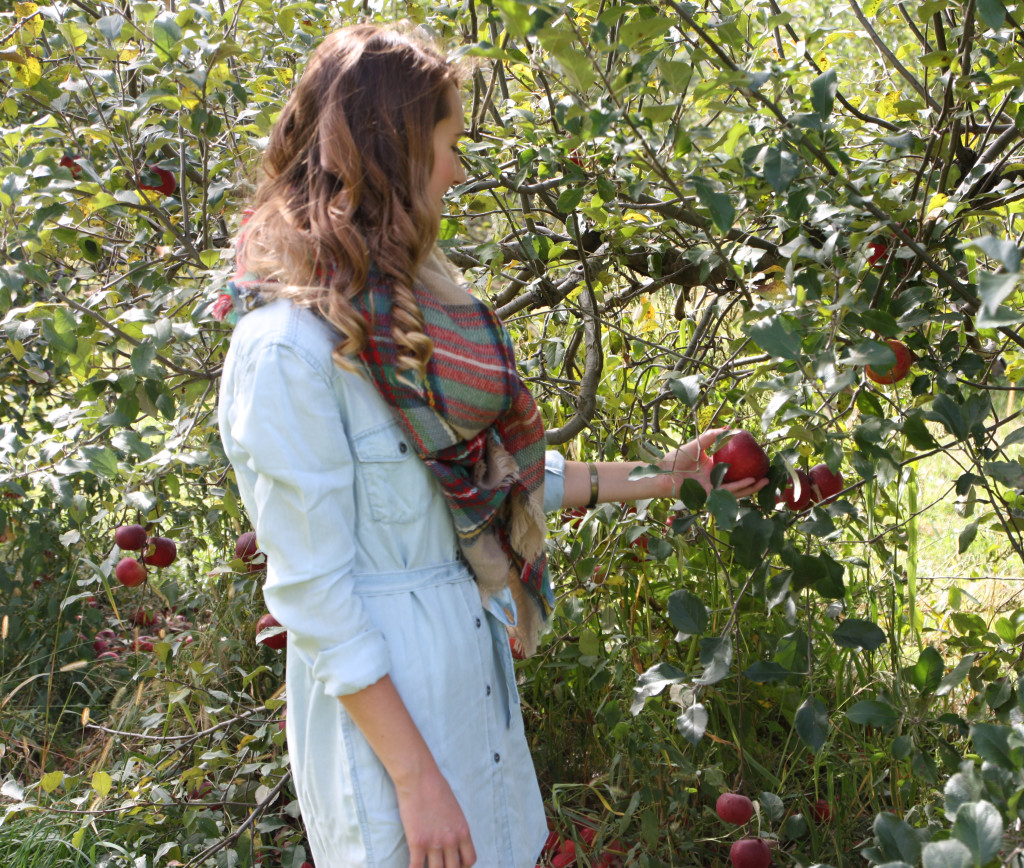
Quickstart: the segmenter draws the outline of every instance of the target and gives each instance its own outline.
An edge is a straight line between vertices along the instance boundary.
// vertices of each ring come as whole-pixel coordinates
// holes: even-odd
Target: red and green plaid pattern
[[[530,592],[545,619],[550,610],[551,596],[543,547],[539,555],[528,559],[512,546],[509,530],[513,511],[522,508],[520,500],[539,493],[544,480],[544,432],[537,405],[517,372],[511,338],[494,311],[478,300],[466,305],[445,305],[427,291],[416,291],[426,334],[435,344],[425,378],[398,369],[398,352],[391,334],[391,288],[387,279],[372,269],[366,287],[353,302],[370,324],[371,337],[361,357],[382,397],[392,408],[404,432],[443,489],[460,542],[471,545],[481,533],[494,532],[513,569]],[[474,482],[474,469],[485,457],[488,439],[504,449],[514,460],[519,471],[494,488],[484,488]],[[466,440],[459,432],[478,431]]]

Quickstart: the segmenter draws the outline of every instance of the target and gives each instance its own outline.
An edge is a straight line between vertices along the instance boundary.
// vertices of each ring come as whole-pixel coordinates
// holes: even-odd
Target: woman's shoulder
[[[243,354],[249,357],[254,353],[266,352],[281,348],[292,351],[326,373],[334,367],[332,353],[339,340],[337,332],[330,324],[311,310],[286,298],[279,298],[254,309],[242,316],[235,329],[231,339],[231,348],[235,355]]]

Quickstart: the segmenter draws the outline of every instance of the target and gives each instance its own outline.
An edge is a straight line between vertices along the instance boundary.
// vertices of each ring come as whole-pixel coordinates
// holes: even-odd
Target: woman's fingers
[[[459,853],[461,860],[461,868],[469,868],[475,864],[477,859],[474,846],[471,839],[463,839],[459,845]]]

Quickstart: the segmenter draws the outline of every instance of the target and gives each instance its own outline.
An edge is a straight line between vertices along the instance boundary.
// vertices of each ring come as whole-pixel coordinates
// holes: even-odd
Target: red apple
[[[266,568],[266,560],[264,555],[259,551],[255,532],[249,531],[240,535],[236,543],[235,552],[235,557],[247,564],[248,572],[257,572]],[[254,563],[257,556],[261,556],[259,560]]]
[[[736,793],[722,793],[716,801],[716,811],[719,817],[725,822],[737,825],[743,825],[749,822],[753,816],[754,810],[752,801],[744,795]]]
[[[724,477],[724,482],[734,482],[749,478],[759,480],[768,475],[770,464],[769,457],[749,432],[738,430],[730,434],[712,457],[715,464],[725,463],[730,464]]]
[[[147,538],[146,532],[143,526],[136,524],[119,526],[115,529],[114,538],[115,543],[121,550],[139,550],[145,547]]]
[[[866,377],[879,384],[892,384],[900,381],[905,378],[910,369],[913,359],[912,355],[904,343],[895,339],[887,339],[887,343],[894,353],[896,358],[895,362],[887,371],[877,371],[869,365],[865,368]]]
[[[767,843],[761,838],[747,837],[733,843],[730,849],[730,859],[734,868],[768,868],[771,862],[771,852]]]
[[[121,584],[130,587],[135,587],[141,584],[146,580],[147,572],[144,565],[134,558],[130,557],[125,557],[120,560],[115,569],[115,577]]]
[[[832,818],[832,812],[831,807],[827,800],[823,799],[818,799],[811,807],[811,813],[815,820],[819,822],[829,822]]]
[[[98,655],[97,660],[115,660],[119,659],[119,655],[116,651],[112,650],[108,650],[103,652]]]
[[[144,563],[160,568],[166,567],[172,564],[176,558],[176,545],[172,540],[162,537],[153,537],[149,539],[146,553],[143,558]]]
[[[811,501],[812,494],[810,478],[804,470],[798,469],[796,473],[799,484],[799,495],[791,482],[783,491],[782,499],[790,511],[800,512],[806,509]]]
[[[175,176],[168,170],[155,165],[151,165],[148,170],[152,174],[156,175],[159,180],[158,184],[152,184],[140,181],[138,187],[143,190],[152,190],[160,193],[163,195],[171,195],[176,191],[177,187]]]
[[[130,616],[131,621],[135,626],[144,627],[149,627],[155,625],[158,619],[156,615],[149,611],[144,609],[139,609]]]
[[[276,634],[258,641],[267,646],[275,650],[280,650],[286,647],[287,641],[287,632],[283,630]],[[280,627],[280,624],[271,614],[267,613],[260,617],[256,625],[257,636],[262,631],[275,627]]]
[[[844,487],[843,477],[839,472],[833,473],[825,463],[820,463],[811,468],[808,472],[812,493],[812,501],[816,503],[821,502],[830,502]]]
[[[885,239],[872,240],[868,245],[868,263],[870,267],[878,269],[883,268],[887,258],[888,246],[888,241]]]
[[[567,868],[576,865],[577,858],[575,842],[569,838],[562,842],[560,851],[554,857],[551,861],[552,868]]]
[[[109,642],[100,638],[96,638],[92,644],[94,652],[97,656],[102,654],[110,650]]]
[[[83,170],[77,161],[77,155],[66,154],[61,157],[60,166],[70,169],[73,178],[77,178]]]

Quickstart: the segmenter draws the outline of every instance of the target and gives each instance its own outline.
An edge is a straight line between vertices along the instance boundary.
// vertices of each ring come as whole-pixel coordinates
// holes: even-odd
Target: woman
[[[670,495],[688,475],[710,487],[705,448],[718,432],[709,432],[661,461],[666,474],[631,482],[629,463],[579,464],[545,452],[537,407],[515,372],[509,337],[491,310],[469,294],[434,247],[445,193],[466,178],[457,147],[464,130],[456,69],[435,51],[393,30],[358,25],[332,34],[319,46],[272,131],[252,212],[238,245],[239,272],[232,286],[244,311],[224,366],[219,413],[222,439],[269,567],[264,593],[268,609],[287,630],[287,736],[296,789],[317,868],[533,867],[547,834],[542,802],[522,726],[509,643],[530,654],[553,602],[544,559],[544,509]],[[741,496],[764,484],[746,480],[727,486]]]

